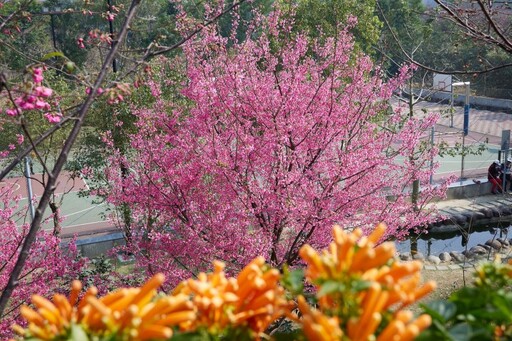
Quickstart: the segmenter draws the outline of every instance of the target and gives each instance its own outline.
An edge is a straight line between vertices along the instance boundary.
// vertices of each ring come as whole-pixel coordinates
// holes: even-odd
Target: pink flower
[[[8,147],[9,150],[13,150],[17,147],[13,144],[9,144]]]
[[[91,39],[95,39],[98,38],[98,30],[93,30],[89,32],[89,36]]]
[[[110,44],[112,40],[111,39],[110,35],[108,34],[101,34],[100,36],[100,40],[101,42]]]
[[[36,83],[41,83],[43,80],[42,69],[40,68],[35,68],[32,75],[33,77],[33,81]]]
[[[97,89],[97,94],[99,94],[99,95],[103,93],[104,92],[104,88],[103,90],[101,87]]]
[[[20,108],[24,110],[32,110],[36,108],[36,107],[33,103],[25,102],[27,101],[20,103]]]
[[[34,93],[36,96],[45,97],[49,97],[52,95],[53,91],[52,89],[46,87],[40,86],[36,87],[35,86]]]
[[[21,145],[24,141],[24,136],[22,134],[18,134],[16,135],[18,144],[20,144]]]
[[[6,114],[9,116],[17,116],[18,114],[18,110],[14,108],[10,109],[6,109]]]
[[[45,113],[44,116],[48,121],[50,123],[57,123],[61,121],[61,116],[60,114],[52,113]]]
[[[78,38],[77,42],[77,46],[78,44],[79,48],[83,48],[81,49],[85,48],[84,42],[83,38]]]
[[[35,102],[35,108],[40,109],[44,109],[48,110],[50,109],[50,105],[46,102],[39,99]]]
[[[43,80],[43,76],[36,75],[32,75],[32,79],[34,80],[34,83],[41,83]]]

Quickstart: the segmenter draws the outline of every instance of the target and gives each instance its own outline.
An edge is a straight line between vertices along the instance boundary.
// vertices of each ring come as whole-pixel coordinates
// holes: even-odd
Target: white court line
[[[74,225],[67,226],[63,226],[63,228],[69,228],[73,227],[84,226],[94,224],[100,223],[109,222],[108,220],[99,220],[101,221],[97,221],[85,223]],[[113,224],[112,226],[114,226]],[[53,227],[52,228],[53,230]]]
[[[106,220],[99,220],[101,221],[97,221],[86,223],[78,224],[76,225],[62,226],[63,229],[69,228],[73,228],[76,227],[89,225],[93,224],[109,222]],[[51,227],[45,228],[43,229],[46,230],[53,230],[54,228],[52,225]],[[116,225],[111,225],[114,226]]]
[[[19,190],[21,187],[21,185],[17,183],[18,182],[12,183],[0,182],[0,186],[6,186],[4,187],[10,186],[14,188],[13,190],[14,192]],[[25,198],[20,198],[23,199]]]
[[[78,190],[74,191],[68,191],[64,193],[65,192],[59,193],[54,193],[54,195],[59,196],[63,195],[65,196],[67,194],[77,193],[81,191],[82,190]],[[34,195],[35,199],[40,198],[43,196],[41,195]],[[21,197],[20,199],[28,199],[28,196],[23,196],[25,197]]]
[[[68,214],[62,217],[69,217],[80,213],[89,211],[94,209],[98,207],[106,205],[106,203],[103,203],[81,210]]]

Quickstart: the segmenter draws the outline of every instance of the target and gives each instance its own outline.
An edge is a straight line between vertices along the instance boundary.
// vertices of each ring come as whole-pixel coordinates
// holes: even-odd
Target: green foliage
[[[421,0],[408,0],[404,1],[386,0],[379,0],[379,18],[386,23],[382,31],[379,43],[377,47],[378,52],[377,56],[386,60],[385,64],[390,74],[395,74],[403,63],[409,62],[408,55],[415,58],[420,58],[429,49],[428,42],[434,37],[433,33],[432,22],[426,19],[421,15],[425,12],[425,8]]]
[[[250,1],[242,3],[236,10],[237,15],[240,19],[238,23],[236,34],[236,39],[242,41],[246,39],[247,25],[254,17],[254,10],[265,15],[269,13],[272,8],[273,0],[258,0],[256,1]],[[230,12],[220,18],[218,22],[219,28],[220,33],[225,37],[229,37],[231,33],[233,20],[237,20],[234,17],[233,12]]]
[[[227,341],[246,340],[250,340],[254,339],[253,332],[246,328],[232,328],[223,333],[215,334],[211,333],[204,329],[201,329],[194,332],[181,333],[177,333],[169,340],[176,341]]]
[[[423,306],[424,312],[430,315],[433,320],[432,326],[427,330],[423,332],[418,340],[445,340],[450,341],[483,340],[510,340],[512,336],[512,282],[512,265],[497,262],[481,264],[474,273],[474,287],[465,287],[453,293],[447,301],[436,301]]]
[[[278,5],[286,11],[291,9],[295,4],[295,18],[297,23],[296,30],[307,32],[313,38],[323,38],[335,36],[339,30],[343,28],[348,22],[350,16],[356,17],[358,24],[352,31],[354,35],[356,45],[356,49],[361,50],[367,54],[372,55],[374,51],[373,47],[377,42],[379,38],[382,26],[381,22],[376,14],[376,0],[328,0],[324,1],[310,0],[297,0],[293,2],[280,0]]]
[[[473,145],[462,145],[462,143],[458,142],[455,143],[454,146],[449,146],[447,142],[443,141],[438,145],[439,151],[439,157],[448,156],[455,157],[453,156],[481,155],[488,147],[486,143],[481,143]]]
[[[107,258],[103,255],[99,256],[99,257],[91,259],[87,267],[84,267],[82,271],[78,275],[78,279],[83,283],[85,287],[89,287],[95,285],[99,283],[98,281],[105,282],[109,280],[111,275],[114,271],[114,267],[110,259]]]
[[[296,269],[290,270],[286,265],[283,269],[283,278],[281,282],[283,286],[291,295],[295,296],[304,292],[304,269]]]
[[[27,65],[33,63],[33,57],[41,55],[48,51],[47,47],[50,45],[48,18],[45,16],[32,15],[32,13],[39,13],[43,10],[39,1],[2,1],[2,6],[0,6],[0,17],[3,25],[2,32],[2,46],[0,56],[0,64],[2,67],[2,71],[6,69],[16,71],[24,70]],[[12,14],[14,14],[9,21],[3,21]],[[8,41],[3,39],[8,37]]]

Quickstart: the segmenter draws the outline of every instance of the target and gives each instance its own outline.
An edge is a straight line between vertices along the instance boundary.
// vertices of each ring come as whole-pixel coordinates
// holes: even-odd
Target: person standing
[[[501,173],[502,171],[501,177],[503,186],[502,186],[504,191],[507,191],[507,186],[512,193],[512,174],[511,170],[512,162],[512,158],[507,158],[506,162],[502,164],[501,165]]]
[[[497,194],[502,192],[501,166],[500,160],[496,160],[489,166],[488,171],[488,180],[491,184],[492,186],[491,190],[492,194]]]

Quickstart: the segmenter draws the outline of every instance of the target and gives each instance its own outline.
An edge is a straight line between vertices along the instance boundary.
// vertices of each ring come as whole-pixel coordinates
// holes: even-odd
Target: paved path
[[[469,133],[465,141],[468,145],[476,143],[488,143],[493,145],[501,146],[501,142],[502,130],[512,130],[512,115],[497,111],[479,110],[471,108],[469,118]],[[416,107],[416,111],[426,110],[430,112],[437,112],[444,113],[438,122],[436,127],[436,131],[445,134],[446,139],[450,139],[454,141],[462,140],[463,114],[463,108],[460,106],[454,106],[453,123],[453,127],[450,127],[451,121],[450,114],[446,114],[449,110],[450,106],[431,102],[419,102]]]
[[[469,134],[466,140],[471,141],[485,142],[487,138],[490,144],[500,144],[502,130],[512,130],[512,115],[497,111],[483,110],[478,110],[471,107],[469,122]],[[428,112],[439,112],[442,116],[438,122],[436,127],[436,131],[461,135],[463,124],[463,106],[454,106],[453,123],[453,128],[450,128],[451,116],[449,113],[450,106],[446,104],[435,103],[435,102],[420,101],[414,105],[415,113],[422,114],[425,110]]]

